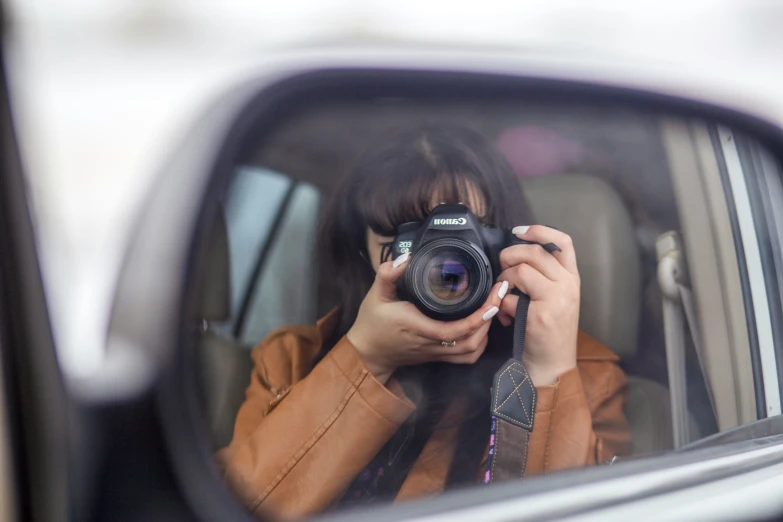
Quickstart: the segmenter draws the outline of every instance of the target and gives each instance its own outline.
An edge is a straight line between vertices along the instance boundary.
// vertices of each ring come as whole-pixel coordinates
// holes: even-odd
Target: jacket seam
[[[608,354],[606,355],[587,355],[581,356],[577,355],[577,362],[581,361],[584,362],[617,362],[620,360],[618,356],[614,354]]]
[[[400,422],[389,418],[381,412],[362,394],[361,387],[367,379],[374,379],[374,376],[370,376],[369,371],[367,377],[363,379],[359,386],[357,386],[359,398],[380,418],[392,425],[394,427],[399,427]],[[387,389],[388,393],[394,396],[394,399],[398,401],[403,401],[400,398]],[[383,386],[380,382],[376,382],[379,386]],[[408,405],[405,405],[406,408],[409,408]]]
[[[615,378],[613,367],[612,370],[603,380],[602,385],[600,390],[591,396],[587,396],[585,392],[585,397],[591,412],[602,404],[611,397],[612,384]]]
[[[307,329],[307,327],[281,327],[270,333],[268,337],[251,350],[250,357],[254,364],[254,368],[261,380],[262,384],[266,384],[266,388],[279,387],[279,385],[272,382],[266,362],[266,356],[271,346],[281,343],[285,345],[284,351],[290,357],[293,351],[282,339],[291,338],[297,343],[301,344],[302,341],[313,343],[315,340],[311,337],[309,332],[303,332],[298,330],[303,329]],[[282,383],[283,387],[293,386],[295,383],[292,378],[289,384]]]
[[[591,431],[593,435],[594,446],[593,451],[593,458],[596,464],[601,462],[603,446],[603,440],[598,435],[595,430],[595,426],[594,411],[598,409],[604,402],[610,398],[612,388],[611,384],[614,378],[614,372],[610,372],[603,381],[602,390],[594,395],[592,398],[585,397],[590,411],[591,423]]]
[[[258,364],[256,366],[258,376],[260,381],[266,388],[271,390],[273,388],[266,365],[263,360],[259,360]]]
[[[282,327],[275,330],[268,335],[260,344],[262,346],[273,344],[278,338],[284,337],[289,335],[299,340],[309,341],[309,342],[314,343],[318,340],[319,334],[315,331],[310,331],[315,328],[308,326],[301,326],[297,325],[292,327]]]
[[[603,440],[595,434],[595,453],[594,458],[596,463],[600,463],[603,462]]]
[[[558,386],[555,390],[555,395],[553,399],[553,406],[550,411],[550,415],[546,438],[546,442],[544,452],[543,473],[548,472],[549,466],[549,461],[551,436],[553,428],[553,425],[556,419],[554,414],[559,404],[559,399],[560,387]]]
[[[578,384],[574,384],[571,390],[566,394],[562,395],[562,397],[557,397],[561,400],[567,400],[573,397],[582,394],[587,400],[587,394],[584,389],[581,370],[577,366],[576,371],[576,375],[571,378],[578,380]],[[559,388],[558,389],[558,395],[559,393]]]
[[[254,512],[261,504],[304,457],[315,444],[326,432],[336,420],[345,408],[347,404],[353,396],[358,391],[358,387],[368,374],[363,371],[357,377],[354,381],[349,381],[351,385],[335,409],[325,421],[317,428],[313,434],[294,454],[283,467],[277,475],[264,490],[250,505],[250,511]],[[345,374],[340,368],[340,373]]]
[[[361,373],[366,377],[358,381],[357,390],[360,398],[367,406],[381,418],[389,423],[393,426],[399,426],[400,422],[394,420],[389,418],[377,409],[374,404],[366,398],[362,392],[361,387],[367,379],[374,380],[376,384],[384,388],[386,392],[393,396],[395,400],[400,401],[404,403],[403,399],[398,396],[379,382],[369,370],[367,370],[363,363],[360,363],[362,367]],[[336,364],[339,370],[345,375],[346,379],[351,379],[338,364]],[[351,349],[356,351],[356,349],[351,343]],[[409,407],[406,403],[404,407]]]
[[[273,410],[277,407],[293,388],[300,382],[302,382],[303,378],[295,382],[292,379],[291,382],[287,384],[282,384],[280,388],[284,391],[283,395],[279,397],[278,402],[273,405],[272,404],[277,398],[273,397],[271,401],[267,405],[267,410],[265,415],[262,416],[266,417]],[[332,361],[333,364],[351,385],[355,385],[348,376],[336,362]],[[261,423],[260,423],[254,427],[254,428],[249,434],[244,444],[247,444],[248,442],[259,429],[261,429]],[[267,392],[268,390],[270,393],[279,388],[273,386],[267,382],[265,387]],[[281,329],[279,336],[288,333],[290,333]],[[357,381],[361,382],[362,373],[357,376]],[[263,362],[259,362],[256,366],[263,365]],[[228,470],[226,470],[226,475],[228,474]],[[329,359],[324,359],[324,362],[328,360]],[[250,385],[252,387],[252,381]],[[307,376],[305,377],[309,376],[309,372]]]

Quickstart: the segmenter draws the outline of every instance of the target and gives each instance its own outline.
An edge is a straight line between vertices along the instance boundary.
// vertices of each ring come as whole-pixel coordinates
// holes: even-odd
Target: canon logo
[[[433,222],[434,225],[465,225],[467,222],[466,218],[453,218],[439,219],[435,218]]]

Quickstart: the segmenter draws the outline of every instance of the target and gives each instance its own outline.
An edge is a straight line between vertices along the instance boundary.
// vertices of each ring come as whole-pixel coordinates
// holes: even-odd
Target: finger
[[[373,286],[382,298],[388,301],[392,301],[397,300],[397,290],[396,285],[398,280],[404,273],[408,263],[410,253],[404,253],[393,261],[389,261],[381,264],[376,273],[375,281]]]
[[[433,344],[432,353],[439,357],[465,355],[474,352],[479,346],[481,342],[488,334],[491,323],[491,320],[482,325],[479,329],[467,336],[460,339],[455,339],[455,346],[445,346],[441,344]]]
[[[511,295],[506,299],[504,301],[501,305],[501,313],[510,318],[509,323],[515,319],[516,311],[518,304],[519,297],[515,295]]]
[[[538,225],[534,225],[529,227],[515,227],[512,231],[518,238],[542,244],[554,243],[560,248],[560,252],[555,251],[551,255],[555,257],[567,270],[573,274],[578,274],[577,262],[572,240],[570,236],[560,231],[544,226]]]
[[[504,312],[505,307],[501,303],[500,311],[496,317],[499,322],[505,327],[511,326],[513,319],[508,313]]]
[[[540,245],[528,244],[522,245],[513,245],[502,250],[499,257],[502,270],[523,263],[530,265],[536,269],[549,279],[553,281],[557,281],[570,274],[558,260],[554,256],[543,249]]]
[[[485,338],[479,348],[473,352],[462,355],[446,356],[439,360],[443,362],[455,364],[472,364],[476,363],[484,352],[489,341]]]
[[[438,360],[445,362],[456,364],[473,364],[479,359],[486,349],[488,342],[488,327],[487,330],[480,329],[477,333],[481,331],[481,335],[471,336],[467,342],[463,343],[468,345],[461,352],[449,355],[440,356]],[[458,341],[457,346],[462,342]]]
[[[509,268],[503,271],[497,279],[507,281],[514,287],[528,295],[533,300],[543,300],[556,289],[556,283],[548,279],[539,271],[530,265],[524,263]],[[510,297],[509,295],[504,301]]]
[[[447,323],[447,334],[452,339],[460,339],[468,336],[484,325],[490,323],[493,317],[498,313],[500,304],[502,300],[506,295],[511,283],[497,282],[491,289],[488,297],[484,304],[469,316],[459,320]]]
[[[468,317],[455,321],[439,321],[431,319],[422,314],[411,318],[411,330],[422,338],[426,339],[449,342],[469,336],[483,325],[491,320],[499,310],[501,300],[501,289],[505,286],[499,281],[491,289],[488,297],[484,304]],[[506,291],[509,285],[505,285]],[[502,294],[505,295],[505,290]]]

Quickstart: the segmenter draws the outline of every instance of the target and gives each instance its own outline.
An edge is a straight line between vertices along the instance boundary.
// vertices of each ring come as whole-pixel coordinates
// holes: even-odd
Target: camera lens
[[[462,254],[451,252],[445,252],[437,255],[430,259],[423,270],[427,277],[426,284],[426,290],[428,295],[439,304],[452,305],[460,303],[468,297],[470,286],[470,271],[471,260]]]
[[[489,261],[479,246],[473,243],[456,238],[447,237],[437,239],[425,244],[411,257],[401,284],[401,297],[415,304],[424,314],[435,319],[450,321],[465,317],[477,310],[486,299],[491,288],[493,279]]]

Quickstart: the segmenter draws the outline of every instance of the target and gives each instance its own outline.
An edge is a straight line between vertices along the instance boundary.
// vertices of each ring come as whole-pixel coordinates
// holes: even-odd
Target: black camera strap
[[[536,404],[536,390],[522,361],[525,340],[527,317],[530,299],[526,294],[522,293],[519,297],[516,313],[514,328],[512,357],[498,370],[493,379],[491,411],[492,423],[489,452],[484,480],[485,484],[523,478],[526,467],[530,432],[532,431]]]

